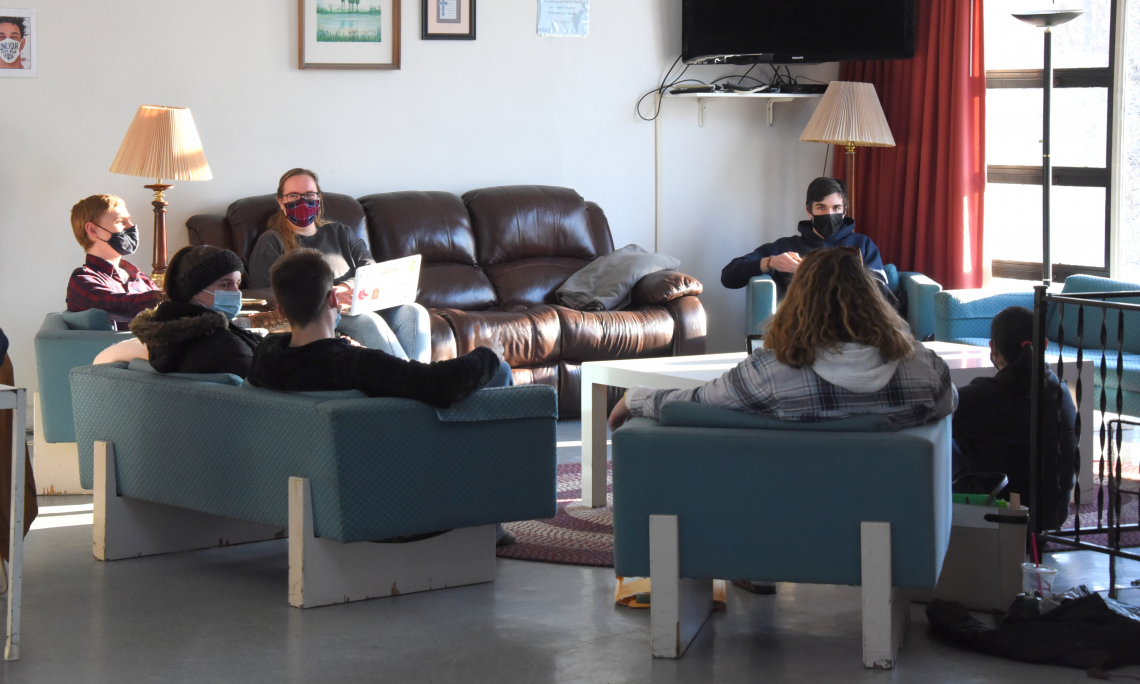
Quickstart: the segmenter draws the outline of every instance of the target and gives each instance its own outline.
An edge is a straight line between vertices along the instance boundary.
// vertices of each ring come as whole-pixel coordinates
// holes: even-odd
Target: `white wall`
[[[233,199],[272,191],[281,172],[296,165],[317,169],[326,189],[355,195],[408,188],[456,191],[512,182],[571,186],[606,210],[617,244],[654,244],[654,126],[634,116],[635,98],[655,84],[680,50],[680,0],[594,0],[588,39],[540,38],[535,33],[535,0],[503,0],[478,4],[477,41],[420,41],[419,0],[403,0],[401,71],[297,70],[295,0],[105,0],[36,0],[39,78],[0,80],[0,124],[7,162],[0,167],[0,325],[9,337],[19,385],[36,387],[32,339],[46,312],[63,310],[67,277],[83,258],[67,223],[71,204],[87,195],[105,192],[124,196],[140,227],[143,242],[132,262],[149,271],[152,225],[146,179],[114,175],[107,170],[138,104],[186,106],[193,111],[215,179],[180,183],[168,193],[170,253],[187,243],[184,221],[195,213],[221,213]],[[740,293],[725,293],[718,283],[719,268],[730,258],[792,229],[804,185],[822,166],[822,147],[795,142],[813,105],[782,105],[773,129],[761,124],[761,104],[736,102],[711,104],[705,129],[695,127],[695,102],[666,102],[663,131],[663,249],[681,257],[686,271],[705,281],[714,351],[738,347]]]

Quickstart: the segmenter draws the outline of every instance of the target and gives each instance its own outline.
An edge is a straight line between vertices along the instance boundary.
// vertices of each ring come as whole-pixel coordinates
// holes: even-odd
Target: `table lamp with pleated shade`
[[[167,266],[166,231],[166,202],[163,194],[174,185],[163,184],[162,180],[208,180],[212,177],[190,109],[148,105],[141,105],[137,111],[110,169],[112,173],[156,179],[155,184],[143,186],[154,192],[155,234],[152,280],[161,287]]]
[[[801,141],[840,145],[846,147],[846,180],[848,195],[847,215],[854,218],[855,212],[855,150],[857,146],[894,147],[895,142],[873,85],[868,83],[833,81],[829,85],[820,102],[800,137]]]

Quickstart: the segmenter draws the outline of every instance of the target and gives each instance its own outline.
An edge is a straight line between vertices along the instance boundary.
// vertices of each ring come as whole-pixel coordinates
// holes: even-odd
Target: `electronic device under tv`
[[[682,0],[682,59],[687,64],[817,63],[847,60],[875,60],[912,58],[915,50],[916,0]]]

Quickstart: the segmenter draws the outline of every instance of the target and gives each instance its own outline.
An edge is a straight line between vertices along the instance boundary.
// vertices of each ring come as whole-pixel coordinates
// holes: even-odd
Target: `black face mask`
[[[812,215],[812,227],[819,235],[826,239],[832,236],[843,224],[845,217],[843,213],[834,214]]]
[[[111,233],[111,237],[104,241],[121,256],[126,256],[134,253],[137,249],[139,240],[138,235],[137,226],[132,226],[118,233]],[[111,232],[101,226],[96,226],[103,230]]]

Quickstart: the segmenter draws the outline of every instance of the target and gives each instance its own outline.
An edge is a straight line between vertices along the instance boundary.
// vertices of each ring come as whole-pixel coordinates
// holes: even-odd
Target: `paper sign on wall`
[[[538,14],[537,31],[539,35],[570,37],[587,37],[589,32],[589,0],[538,0]]]

